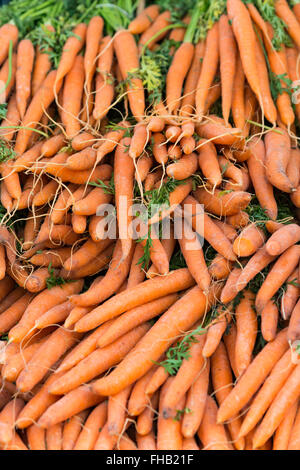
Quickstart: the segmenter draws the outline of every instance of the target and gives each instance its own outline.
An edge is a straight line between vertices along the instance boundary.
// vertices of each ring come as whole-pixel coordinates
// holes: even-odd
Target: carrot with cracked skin
[[[153,278],[114,296],[88,314],[75,325],[76,331],[88,331],[110,319],[118,316],[128,310],[156,299],[175,292],[186,289],[194,285],[194,280],[187,269],[183,268],[170,273],[166,276]]]
[[[230,362],[223,342],[221,342],[211,358],[211,372],[213,387],[216,394],[217,401],[219,405],[224,401],[231,391],[233,387],[233,379]],[[243,438],[239,437],[240,429],[242,422],[241,417],[235,416],[227,425],[235,449],[239,450],[243,450],[245,446],[245,442]]]
[[[274,366],[270,374],[266,379],[264,383],[254,398],[248,411],[245,417],[244,417],[240,432],[240,436],[246,436],[259,423],[265,412],[266,412],[278,393],[284,385],[296,366],[292,361],[291,352],[289,349]]]
[[[297,244],[287,249],[277,260],[271,269],[259,290],[256,297],[255,304],[256,308],[259,313],[264,309],[268,302],[295,269],[299,262],[300,248]]]
[[[48,388],[51,393],[60,395],[68,392],[96,377],[107,370],[114,365],[118,364],[129,352],[149,329],[150,325],[146,323],[136,328],[124,335],[113,343],[104,348],[97,349],[80,362],[73,368],[68,371]]]
[[[230,393],[222,403],[218,412],[218,422],[224,422],[230,419],[240,411],[249,401],[267,377],[274,366],[288,349],[287,334],[287,329],[280,331],[276,337],[275,340],[267,344],[253,360],[245,372]]]
[[[202,354],[203,347],[205,342],[205,336],[202,334],[194,336],[196,341],[189,349],[189,358],[183,360],[181,365],[169,388],[167,390],[161,405],[161,411],[165,419],[171,418],[173,412],[190,388],[194,384],[198,377],[202,372],[206,365],[206,361]]]
[[[127,80],[129,72],[133,70],[139,69],[139,65],[138,48],[135,42],[134,36],[128,30],[122,30],[117,32],[114,38],[114,48],[120,70],[123,80]],[[132,78],[127,86],[128,99],[133,116],[139,121],[143,118],[145,111],[145,98],[142,80],[138,78]]]
[[[110,395],[116,393],[139,378],[152,367],[153,361],[158,360],[161,355],[165,352],[172,343],[175,337],[183,332],[188,330],[201,316],[205,314],[206,310],[213,300],[213,297],[216,293],[216,289],[213,289],[207,298],[197,286],[189,291],[163,314],[146,335],[140,340],[138,344],[114,370],[111,374],[96,381],[92,388],[98,393],[106,394]],[[178,318],[178,311],[183,312]]]
[[[121,244],[121,240],[118,240],[115,246],[112,260],[109,269],[103,279],[89,288],[85,293],[72,297],[71,300],[73,304],[85,307],[97,304],[114,294],[123,283],[127,277],[130,267],[133,254],[133,245],[127,257],[124,256]]]
[[[255,190],[255,192],[260,204],[267,214],[272,220],[276,220],[278,211],[277,204],[273,192],[273,187],[267,177],[265,166],[266,156],[264,142],[260,139],[255,137],[250,140],[249,147],[251,151],[251,155],[247,162],[247,164],[251,180]]]
[[[251,291],[245,290],[243,293],[243,297],[236,308],[235,314],[237,331],[235,349],[235,359],[238,375],[241,375],[247,368],[251,362],[253,350],[255,344],[257,332],[257,316],[253,307],[255,296]]]
[[[207,395],[206,404],[202,420],[198,432],[198,436],[201,442],[206,450],[232,450],[232,445],[229,443],[226,432],[225,427],[217,422],[217,416],[218,408],[213,398],[209,395]]]
[[[107,417],[107,402],[102,402],[92,410],[88,416],[72,450],[93,450],[98,436],[101,429],[104,425],[106,421]]]
[[[257,428],[253,440],[253,448],[261,447],[269,438],[273,434],[280,424],[290,408],[299,398],[299,392],[300,368],[298,364],[294,369],[277,394],[267,411],[264,417]]]
[[[204,56],[202,65],[197,85],[195,98],[196,112],[201,122],[203,117],[205,105],[205,101],[210,87],[214,79],[217,69],[219,61],[219,28],[218,23],[215,23],[209,31],[208,31],[206,39]]]
[[[10,340],[14,342],[21,342],[29,333],[31,334],[34,328],[35,322],[41,315],[54,306],[65,301],[70,294],[80,291],[84,282],[80,279],[79,281],[65,284],[61,286],[55,286],[49,290],[45,290],[37,295],[29,304],[19,322],[10,330],[9,335]]]
[[[174,293],[142,305],[129,310],[114,320],[110,327],[101,335],[98,341],[98,346],[102,348],[110,344],[118,338],[140,324],[152,319],[164,312],[178,299],[178,295]]]

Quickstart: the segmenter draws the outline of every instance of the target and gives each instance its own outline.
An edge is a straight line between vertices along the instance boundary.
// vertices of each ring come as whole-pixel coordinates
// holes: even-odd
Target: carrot
[[[40,317],[38,319],[35,324],[35,327],[41,329],[51,325],[63,322],[67,317],[73,307],[72,303],[69,301],[67,301],[55,306],[50,309],[46,312]]]
[[[20,116],[16,103],[16,94],[14,93],[10,98],[8,102],[6,115],[4,119],[2,120],[0,128],[0,134],[6,141],[11,141],[13,138],[16,131],[15,129],[5,129],[5,127],[10,126],[15,127],[13,126],[18,126],[20,121]],[[4,129],[1,129],[2,125]]]
[[[167,275],[160,278],[155,277],[142,283],[119,294],[108,300],[102,305],[93,310],[77,323],[75,327],[76,330],[87,331],[94,328],[100,324],[123,313],[128,310],[156,299],[175,292],[186,289],[195,284],[187,269],[184,268],[170,273]]]
[[[1,46],[0,63],[1,65],[7,57],[9,49],[10,43],[11,40],[13,48],[16,44],[18,40],[18,34],[19,34],[17,26],[13,24],[9,23],[3,25],[0,29],[0,35],[2,47]]]
[[[199,203],[204,205],[205,209],[210,212],[216,215],[221,216],[228,216],[236,214],[241,210],[245,209],[248,205],[252,196],[248,193],[243,191],[235,191],[228,193],[223,194],[221,190],[215,189],[213,194],[208,192],[205,188],[197,188],[194,194]]]
[[[288,445],[288,450],[295,450],[299,448],[299,420],[300,422],[299,413],[299,406],[298,409],[293,426],[291,431],[289,440]]]
[[[12,400],[7,404],[4,407],[1,411],[0,416],[0,426],[1,426],[0,430],[4,430],[3,429],[6,424],[8,428],[5,433],[0,434],[0,438],[1,444],[9,444],[13,437],[13,432],[16,420],[21,410],[24,406],[24,402],[21,398],[17,398]]]
[[[107,417],[107,426],[109,435],[113,436],[117,440],[123,430],[125,423],[127,411],[127,403],[131,390],[130,386],[113,396],[110,396],[108,400]]]
[[[172,386],[174,379],[173,377],[170,377],[164,385],[161,392],[160,396],[159,405],[159,413],[157,427],[157,450],[182,450],[181,420],[183,418],[174,419],[174,414],[175,410],[172,410],[173,412],[171,417],[167,418],[163,417],[163,406],[165,399],[166,394]],[[185,400],[184,398],[179,400],[178,406],[180,411],[184,406]]]
[[[148,434],[144,435],[136,434],[136,439],[138,447],[138,450],[151,450],[155,451],[156,449],[156,442],[155,435],[153,431],[150,431]]]
[[[279,313],[278,310],[276,303],[272,301],[269,301],[265,308],[263,310],[261,314],[261,330],[263,337],[266,341],[271,341],[275,338],[277,330],[278,318]]]
[[[102,18],[99,16],[94,16],[90,21],[87,28],[86,33],[86,47],[84,59],[85,82],[87,97],[91,91],[91,84],[96,67],[96,59],[101,38],[104,23]]]
[[[143,324],[123,336],[110,345],[105,348],[97,349],[80,362],[73,368],[68,371],[53,384],[51,386],[49,390],[51,393],[60,395],[68,392],[83,384],[97,376],[122,360],[146,332],[149,328],[149,324]]]
[[[253,360],[245,372],[230,393],[222,403],[218,413],[218,422],[224,422],[239,412],[248,402],[264,381],[274,366],[283,355],[288,348],[287,337],[287,330],[283,330],[276,336],[275,340],[267,344]]]
[[[0,302],[2,302],[9,293],[14,289],[15,285],[14,281],[8,276],[5,276],[5,278],[1,280],[0,281]]]
[[[240,257],[250,256],[256,252],[263,244],[265,240],[265,236],[263,230],[258,227],[254,222],[242,230],[238,237],[234,240],[233,247],[234,252]]]
[[[187,222],[180,222],[180,226],[178,228],[178,222],[175,226],[175,235],[178,235],[179,242],[180,246],[183,256],[186,261],[189,270],[199,287],[201,289],[205,292],[207,292],[209,288],[211,280],[206,264],[201,244],[196,234]]]
[[[150,404],[150,398],[145,392],[148,383],[156,369],[156,367],[153,367],[142,377],[132,386],[128,402],[128,414],[131,416],[139,416]]]
[[[99,433],[94,446],[94,450],[113,450],[116,444],[116,440],[115,436],[111,436],[108,432],[108,427],[106,422]]]
[[[45,432],[47,450],[52,450],[56,451],[58,450],[62,450],[62,439],[63,427],[62,423],[57,423],[47,428],[46,433]]]
[[[283,319],[289,319],[299,297],[300,292],[298,283],[296,282],[298,275],[298,271],[297,269],[288,277],[286,284],[286,289],[283,293],[281,300],[281,309],[280,309]]]
[[[199,157],[199,161],[198,159],[200,169],[210,185],[214,187],[220,185],[222,181],[222,177],[217,157],[217,152],[213,143],[209,141],[206,141],[202,138],[198,144],[197,149]]]
[[[26,369],[23,370],[18,377],[17,383],[18,388],[22,391],[28,391],[42,379],[47,372],[47,371],[67,350],[74,345],[79,338],[78,334],[61,329],[63,328],[59,328],[55,331],[54,331],[44,344],[39,349],[33,356],[27,365]]]
[[[291,343],[292,342],[298,339],[299,335],[299,316],[300,304],[298,300],[291,314],[291,316],[288,328],[288,339]]]
[[[114,172],[115,194],[119,234],[121,241],[124,259],[128,256],[132,246],[131,236],[128,232],[132,217],[130,214],[130,208],[133,197],[134,164],[131,158],[126,152],[126,147],[125,146],[130,144],[130,138],[125,138],[121,140],[121,145],[117,148],[115,153]]]
[[[137,347],[126,356],[126,357],[111,374],[96,381],[92,388],[98,393],[107,394],[112,394],[117,393],[128,385],[132,383],[146,373],[152,366],[154,361],[159,359],[159,358],[173,342],[176,335],[181,334],[194,324],[205,312],[207,307],[211,301],[211,296],[208,298],[202,293],[198,287],[194,287],[165,312],[146,335],[140,341]],[[183,312],[179,318],[177,312]],[[176,321],[171,320],[175,317]],[[126,373],[121,372],[126,370]]]
[[[283,21],[288,33],[295,42],[299,48],[300,46],[300,42],[299,38],[300,30],[300,26],[296,16],[290,8],[288,4],[285,0],[276,0],[275,5],[274,3],[276,13]]]
[[[299,380],[299,364],[292,372],[279,391],[269,408],[257,429],[256,430],[253,440],[253,447],[256,448],[262,446],[275,431],[282,421],[291,406],[298,400]]]
[[[23,39],[23,40],[19,42],[17,56],[16,88],[16,98],[17,104],[21,119],[23,119],[27,107],[27,103],[31,93],[31,77],[33,68],[34,56],[35,54],[33,45],[31,41],[27,39]]]
[[[74,446],[81,431],[84,426],[84,422],[88,414],[86,409],[77,415],[75,415],[68,421],[64,424],[62,436],[62,450],[73,450]]]
[[[143,33],[140,37],[139,42],[139,50],[141,53],[146,45],[151,51],[157,42],[158,42],[167,34],[167,30],[164,29],[170,25],[170,21],[171,15],[170,11],[165,11],[158,16],[157,16],[153,22]]]
[[[31,426],[27,428],[26,434],[30,450],[46,450],[45,432],[46,431],[35,424],[32,424]]]
[[[272,131],[268,132],[265,138],[266,154],[266,158],[265,162],[266,166],[266,174],[268,179],[272,184],[272,185],[285,192],[291,192],[293,188],[286,174],[286,170],[290,156],[290,140],[288,135],[282,129],[279,133]]]
[[[232,269],[232,262],[228,260],[218,253],[217,253],[213,260],[211,262],[208,268],[210,275],[213,279],[222,280],[226,279],[229,275]]]
[[[277,111],[271,94],[269,78],[268,70],[265,57],[262,48],[262,40],[258,37],[256,37],[255,52],[256,50],[256,63],[258,74],[261,93],[262,103],[263,112],[266,117],[273,125],[276,123],[277,115]],[[252,119],[249,116],[248,119]]]
[[[91,191],[84,197],[73,204],[73,213],[76,215],[87,216],[96,214],[97,210],[99,206],[108,204],[111,200],[111,195],[107,193],[104,189],[99,187],[100,188],[95,188]]]
[[[268,181],[265,166],[266,159],[265,148],[264,144],[262,140],[257,138],[253,138],[250,143],[251,157],[247,161],[248,168],[251,180],[255,190],[255,193],[258,199],[260,204],[270,218],[274,221],[277,217],[277,205],[276,201],[274,197],[272,184]]]
[[[136,422],[136,427],[137,433],[141,436],[146,436],[152,431],[153,425],[153,419],[157,408],[159,395],[158,397],[158,392],[156,392],[151,398],[149,397],[147,406],[146,407],[139,415]]]
[[[96,257],[88,262],[81,267],[73,271],[68,271],[63,268],[59,274],[65,279],[70,280],[80,279],[99,273],[103,268],[107,266],[111,259],[112,253],[113,253],[114,245],[112,244]]]
[[[285,225],[274,233],[268,240],[266,243],[266,250],[270,255],[277,256],[284,252],[287,249],[298,242],[300,239],[300,233],[299,226],[295,224],[288,224],[290,225]]]
[[[48,108],[54,99],[54,83],[57,82],[57,87],[61,86],[62,82],[57,80],[57,72],[51,70],[32,99],[27,109],[22,122],[22,128],[18,132],[15,147],[14,149],[16,153],[22,154],[26,149],[33,132],[37,124],[40,120],[44,112],[44,110]]]
[[[121,336],[144,322],[149,320],[159,315],[168,309],[178,298],[177,294],[170,294],[140,306],[129,310],[113,321],[112,325],[99,337],[98,346],[102,348],[110,344]]]
[[[27,347],[23,349],[18,353],[7,359],[5,364],[2,369],[1,373],[3,378],[11,382],[15,382],[17,378],[20,373],[26,366],[35,353],[40,347],[42,343],[46,340],[44,339],[41,340],[43,341],[34,343]]]
[[[138,450],[133,440],[129,438],[128,434],[125,431],[120,438],[117,444],[117,450],[125,451],[129,451]]]
[[[286,47],[285,52],[286,50],[286,55],[288,71],[289,78],[294,82],[298,80],[299,79],[299,75],[298,54],[298,49],[294,46],[292,47]],[[300,113],[300,107],[299,103],[293,103],[295,107],[295,113],[298,119],[299,119]]]
[[[290,408],[286,414],[286,415],[276,430],[274,435],[273,442],[273,450],[288,450],[289,441],[294,422],[298,407],[298,402],[296,401]]]
[[[232,383],[233,379],[229,359],[223,342],[220,342],[211,359],[211,371],[213,386],[219,406],[224,401],[231,391],[233,387]],[[233,442],[234,447],[238,450],[243,450],[245,446],[244,439],[239,437],[239,435],[241,424],[241,419],[236,415],[228,424],[227,426]]]
[[[290,350],[288,350],[278,361],[253,400],[249,409],[243,421],[240,432],[240,436],[246,436],[259,422],[275,398],[278,393],[284,385],[286,381],[294,370],[296,365],[292,363]]]
[[[121,240],[118,240],[115,246],[113,256],[112,262],[104,278],[100,280],[100,282],[93,285],[84,293],[71,299],[73,304],[83,306],[91,306],[105,300],[118,290],[125,280],[128,274],[133,254],[133,245],[127,257],[125,259],[122,249]]]
[[[240,375],[245,371],[251,362],[253,349],[255,344],[257,332],[257,319],[256,314],[253,308],[253,305],[255,297],[251,291],[247,290],[243,292],[243,297],[237,307],[235,313],[237,332],[235,350],[235,360],[238,373]]]
[[[141,155],[144,150],[149,138],[149,134],[148,133],[146,124],[140,123],[141,124],[137,124],[134,128],[133,135],[131,140],[129,149],[128,153],[131,158],[135,159]]]
[[[216,312],[216,319],[211,322],[207,328],[207,334],[205,343],[203,349],[202,353],[204,357],[211,357],[217,348],[227,327],[231,320],[229,312],[222,306],[218,306]]]
[[[192,344],[189,350],[189,358],[184,359],[177,373],[165,394],[162,404],[162,414],[165,419],[172,417],[172,413],[173,411],[184,397],[186,393],[195,382],[201,374],[206,365],[205,360],[202,355],[204,343],[205,343],[205,336],[200,334],[195,336],[196,344]]]
[[[295,269],[299,262],[299,256],[300,254],[299,247],[296,245],[289,248],[282,254],[280,256],[275,263],[265,279],[256,296],[255,305],[258,312],[262,312],[262,311],[268,302],[281,286]]]
[[[148,383],[145,391],[147,395],[151,396],[157,392],[161,385],[165,383],[169,376],[168,372],[167,372],[163,366],[159,366],[156,370]]]
[[[63,101],[62,120],[65,127],[66,135],[68,139],[71,139],[80,132],[81,125],[78,116],[81,106],[84,78],[84,60],[82,56],[78,54],[71,69],[66,76],[64,84],[63,95]]]
[[[71,70],[74,64],[76,56],[82,48],[84,44],[87,30],[86,24],[83,23],[79,24],[73,29],[72,34],[66,41],[65,45],[64,45],[57,71],[56,83],[63,79]],[[58,93],[58,89],[56,87],[56,93]]]
[[[138,51],[133,35],[129,31],[124,30],[117,32],[114,38],[114,47],[123,80],[127,80],[129,72],[139,68]],[[132,113],[138,121],[142,119],[145,111],[145,100],[142,81],[138,78],[133,78],[127,87],[130,106]]]
[[[226,223],[219,220],[215,220],[214,222],[222,231],[231,242],[233,242],[237,237],[237,231],[230,225]]]
[[[0,70],[0,78],[1,84],[6,84],[5,85],[5,90],[3,90],[3,86],[1,85],[1,93],[3,93],[5,101],[6,100],[7,100],[10,94],[10,93],[14,87],[16,78],[17,62],[17,54],[13,53],[10,62],[9,58],[7,59],[3,65]],[[11,68],[10,70],[10,63],[11,64]],[[11,75],[9,72],[11,70]]]
[[[158,16],[159,14],[159,6],[157,5],[150,5],[140,12],[130,23],[128,27],[128,30],[133,34],[140,34],[147,30],[153,22]]]
[[[0,306],[0,314],[1,314],[11,307],[17,300],[25,294],[24,290],[22,289],[23,288],[17,287],[16,288],[8,293],[7,291],[6,296],[4,299],[2,299]]]
[[[223,425],[217,423],[217,415],[218,409],[216,404],[214,400],[211,396],[207,395],[206,404],[204,411],[203,418],[199,428],[198,433],[199,438],[205,449],[210,450],[228,450],[233,449],[231,445],[228,441],[225,429]]]
[[[32,96],[34,95],[46,77],[51,68],[51,61],[49,53],[44,51],[41,47],[38,46],[36,47],[35,62],[32,75]],[[45,29],[51,34],[56,30],[50,25],[45,25]]]
[[[71,247],[64,247],[62,248],[58,248],[54,251],[48,251],[46,250],[41,253],[40,252],[33,255],[30,259],[31,263],[37,266],[48,266],[51,262],[51,267],[56,268],[61,267],[66,260],[70,257],[71,253]]]
[[[222,113],[226,123],[228,122],[229,115],[231,107],[233,90],[235,76],[237,48],[231,27],[228,21],[228,16],[224,14],[220,17],[219,24],[219,40],[220,62],[220,68],[222,92]]]
[[[20,437],[17,433],[14,433],[13,437],[9,444],[5,447],[5,450],[9,450],[20,451],[29,450]]]
[[[139,182],[143,182],[146,178],[149,172],[153,165],[153,158],[149,154],[145,153],[141,155],[141,157],[137,160],[136,165],[135,180]]]
[[[242,2],[241,0],[228,0],[227,5],[228,18],[232,23],[233,32],[237,42],[244,71],[250,86],[260,101],[261,97],[261,92],[256,64],[255,47],[255,35],[249,13],[246,6]]]
[[[218,23],[215,23],[212,28],[208,31],[206,40],[204,56],[202,65],[197,85],[196,93],[195,97],[196,111],[198,116],[201,121],[204,113],[205,102],[209,89],[214,79],[216,72],[219,60],[219,28]]]
[[[96,440],[98,436],[99,432],[105,423],[107,414],[107,402],[103,402],[93,409],[87,418],[72,450],[93,450]]]

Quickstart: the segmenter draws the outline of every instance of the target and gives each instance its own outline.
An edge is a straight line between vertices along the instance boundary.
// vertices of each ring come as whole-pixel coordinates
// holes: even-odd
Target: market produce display
[[[153,1],[113,0],[102,3],[94,0],[11,0],[0,12],[0,450],[300,450],[300,151],[298,146],[300,123],[300,0],[159,0]]]

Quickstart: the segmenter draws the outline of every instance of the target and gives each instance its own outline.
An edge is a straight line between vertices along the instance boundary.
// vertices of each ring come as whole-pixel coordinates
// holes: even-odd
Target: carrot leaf
[[[51,262],[48,267],[48,270],[49,276],[46,280],[46,283],[47,289],[50,289],[55,286],[61,286],[67,283],[67,281],[63,278],[59,276],[57,276],[53,268]]]
[[[14,158],[16,154],[15,153],[10,147],[6,141],[5,143],[5,140],[0,138],[0,163],[3,163]]]
[[[275,0],[255,0],[253,3],[255,4],[262,16],[265,21],[270,23],[273,28],[274,32],[274,36],[272,40],[273,45],[276,50],[280,50],[282,45],[283,44],[291,48],[292,44],[291,39],[285,29],[285,24],[282,19],[277,16],[275,10]]]
[[[185,414],[189,414],[194,412],[190,409],[191,408],[186,407],[185,408],[180,410],[181,409],[176,410],[176,414],[174,418],[172,419],[175,421],[180,421],[181,417]]]

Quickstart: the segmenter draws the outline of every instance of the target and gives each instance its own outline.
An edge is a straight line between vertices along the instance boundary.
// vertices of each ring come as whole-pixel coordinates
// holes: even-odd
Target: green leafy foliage
[[[63,278],[59,276],[57,276],[53,268],[52,267],[51,262],[48,267],[48,270],[49,276],[46,280],[46,286],[49,290],[50,289],[55,286],[61,286],[67,283],[67,281]]]
[[[196,336],[201,335],[206,333],[206,329],[199,326],[194,330],[189,333],[180,341],[174,346],[169,349],[166,354],[166,359],[158,364],[161,366],[163,366],[166,371],[172,376],[176,375],[184,359],[187,360],[190,358],[190,354],[189,350],[191,345],[197,341]]]
[[[3,163],[14,158],[16,154],[15,153],[5,140],[0,138],[0,163]]]
[[[187,266],[186,262],[182,253],[180,249],[178,249],[172,256],[170,260],[170,264],[169,265],[170,271],[179,269],[186,268]]]
[[[90,182],[89,185],[91,186],[98,187],[102,188],[105,194],[115,195],[114,175],[112,172],[112,175],[108,183],[109,184],[104,183],[102,180],[98,179],[97,180],[96,182]]]
[[[180,421],[182,416],[185,414],[189,414],[193,412],[192,411],[190,408],[186,407],[185,408],[180,410],[176,410],[176,414],[174,418],[172,419],[175,421]]]
[[[3,103],[1,104],[0,105],[0,120],[2,120],[6,117],[7,111],[7,103]]]
[[[292,43],[291,39],[287,33],[285,29],[285,24],[282,19],[277,16],[275,10],[275,0],[255,0],[253,3],[255,4],[264,20],[270,23],[273,28],[274,32],[274,36],[272,40],[273,45],[276,50],[280,50],[282,44],[291,47]]]
[[[185,16],[188,12],[192,10],[197,2],[196,0],[180,0],[176,1],[172,0],[156,0],[156,4],[160,6],[162,10],[167,10],[171,12],[171,20],[176,22]]]

